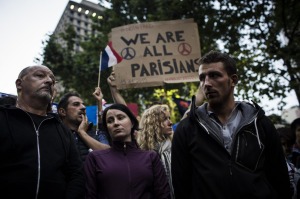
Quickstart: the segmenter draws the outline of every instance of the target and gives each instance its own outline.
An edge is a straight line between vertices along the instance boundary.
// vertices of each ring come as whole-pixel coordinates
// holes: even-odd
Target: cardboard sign
[[[114,67],[117,79],[116,84],[119,89],[120,89],[155,86],[159,86],[165,83],[174,83],[199,81],[198,76],[199,59],[201,54],[200,51],[200,44],[197,24],[191,19],[179,20],[141,23],[128,25],[112,29],[112,33],[111,38],[114,49],[123,57],[123,61]]]

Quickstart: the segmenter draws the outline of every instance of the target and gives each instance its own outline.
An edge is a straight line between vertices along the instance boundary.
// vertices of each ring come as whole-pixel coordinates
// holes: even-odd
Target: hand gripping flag
[[[110,67],[119,63],[122,61],[122,57],[114,50],[112,46],[112,42],[110,41],[106,47],[103,53],[101,51],[100,60],[100,71],[102,71],[108,69],[108,67]]]

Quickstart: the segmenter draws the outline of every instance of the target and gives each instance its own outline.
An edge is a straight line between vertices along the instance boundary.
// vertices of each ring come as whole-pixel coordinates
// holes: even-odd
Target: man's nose
[[[54,85],[54,83],[53,79],[49,76],[44,77],[47,79],[45,80],[46,82],[47,83],[51,85]]]
[[[211,84],[210,79],[207,75],[204,80],[204,86],[211,86]]]

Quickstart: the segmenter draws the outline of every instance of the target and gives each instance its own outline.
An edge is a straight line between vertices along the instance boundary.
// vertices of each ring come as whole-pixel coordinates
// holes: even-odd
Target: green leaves
[[[72,51],[76,36],[70,27],[61,38],[66,41],[66,46],[62,46],[55,42],[55,38],[51,36],[44,50],[44,64],[50,67],[61,80],[66,90],[77,90],[87,100],[88,104],[95,104],[91,95],[97,83],[98,75],[99,56],[100,50],[106,46],[108,40],[107,38],[112,28],[128,24],[149,21],[170,20],[192,18],[197,22],[199,30],[201,50],[202,54],[218,49],[232,55],[238,60],[239,82],[236,95],[243,99],[259,101],[263,97],[270,99],[283,99],[289,90],[295,90],[299,102],[300,100],[300,11],[300,0],[271,0],[259,1],[255,0],[239,1],[220,0],[216,1],[208,0],[154,0],[150,1],[138,0],[108,0],[112,7],[103,13],[104,19],[92,27],[103,34],[88,37],[86,41],[79,44],[84,51],[78,52]],[[121,90],[127,102],[143,99],[143,103],[157,101],[153,95],[153,88],[145,88],[141,89]],[[103,71],[101,75],[101,86],[105,99],[110,102],[111,98],[106,82],[110,71]],[[190,93],[186,92],[186,86],[191,88],[191,84],[166,85],[166,89],[178,89],[179,96],[191,97]],[[285,104],[281,102],[279,109]]]

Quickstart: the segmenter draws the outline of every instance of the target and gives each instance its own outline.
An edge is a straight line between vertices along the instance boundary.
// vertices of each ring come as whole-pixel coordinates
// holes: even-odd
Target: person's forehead
[[[75,96],[71,96],[68,100],[68,104],[77,103],[75,102],[82,103],[83,103],[83,100],[79,97]]]
[[[127,115],[127,114],[120,110],[116,109],[109,109],[107,112],[107,116],[119,115],[122,114],[123,115]]]
[[[224,64],[221,62],[216,62],[212,63],[204,63],[199,66],[199,70],[208,69],[219,69],[223,70],[224,68]]]
[[[163,112],[165,116],[169,116],[170,114],[171,113],[167,110],[164,110]]]
[[[33,66],[31,67],[30,67],[27,73],[28,74],[26,74],[23,76],[30,75],[31,75],[38,72],[42,72],[54,77],[54,75],[52,71],[47,67],[45,66]]]
[[[226,72],[224,65],[222,62],[217,62],[213,63],[205,64],[207,63],[203,64],[202,63],[199,67],[199,74],[207,73],[215,71],[224,72]]]

